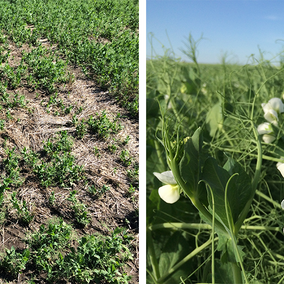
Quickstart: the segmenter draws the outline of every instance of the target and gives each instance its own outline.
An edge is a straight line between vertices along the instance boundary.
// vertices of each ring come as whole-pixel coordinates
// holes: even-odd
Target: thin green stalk
[[[176,118],[178,123],[180,124],[181,122],[178,112],[176,108],[175,101],[174,103],[173,97],[171,94],[170,96],[167,103],[168,106],[168,108],[171,103],[171,109],[172,109],[174,114]]]
[[[216,149],[226,152],[238,153],[243,154],[244,152],[244,151],[231,148],[230,148],[215,146],[210,143],[205,143],[204,141],[204,144],[209,145],[214,148],[218,148]],[[282,160],[278,158],[274,158],[270,156],[264,155],[262,155],[262,159],[265,160],[267,160],[275,162],[283,162],[283,158]],[[256,158],[259,156],[256,154],[246,153],[247,155],[252,157]]]
[[[241,257],[240,256],[237,245],[237,231],[235,231],[235,229],[232,216],[230,206],[229,208],[228,195],[228,187],[231,180],[236,174],[235,174],[231,176],[226,185],[225,192],[225,207],[226,215],[229,226],[230,231],[232,235],[231,236],[232,241],[234,248],[236,256],[236,258],[239,262],[246,282],[248,284],[248,280],[247,280]],[[236,284],[243,283],[242,279],[242,275],[240,267],[234,262],[230,262],[233,272],[234,284]]]
[[[152,238],[151,232],[147,227],[147,238],[148,252],[149,256],[153,271],[153,273],[152,278],[153,276],[156,280],[160,278],[159,266],[158,265],[157,258],[155,252],[154,246]]]
[[[157,281],[151,271],[148,270],[150,269],[146,269],[146,271],[150,276],[152,280],[154,283],[155,284],[157,284]]]
[[[235,230],[236,234],[237,234],[246,217],[248,213],[255,194],[257,185],[259,181],[261,172],[262,160],[262,150],[260,137],[255,127],[253,127],[253,129],[255,136],[257,140],[257,144],[258,152],[256,168],[254,177],[252,183],[251,193],[250,197],[240,215],[235,225]]]
[[[163,142],[163,144],[167,153],[167,161],[169,166],[172,171],[176,181],[178,185],[182,188],[186,188],[186,185],[179,173],[180,173],[178,166],[178,164],[176,161],[178,152],[174,156],[172,149],[169,139],[168,135],[167,130],[164,124],[165,122],[163,118],[162,122]],[[187,192],[187,194],[195,207],[204,215],[206,219],[210,220],[212,219],[212,215],[211,214],[204,206],[200,201],[198,197],[195,196],[196,192],[190,191],[192,192]],[[215,220],[215,226],[225,234],[227,234],[227,232],[223,225],[217,220]]]
[[[154,140],[155,147],[156,151],[159,161],[163,166],[163,169],[166,169],[167,167],[163,158],[163,154],[161,150],[161,144],[156,140]]]
[[[264,226],[251,226],[243,225],[242,224],[241,229],[246,230],[261,231],[272,231],[279,232],[282,230],[278,227],[274,227]]]
[[[241,284],[243,283],[242,278],[242,276],[241,271],[239,267],[236,263],[232,262],[230,262],[231,267],[232,267],[234,282],[234,284]]]
[[[228,134],[224,129],[223,127],[221,130],[224,135],[227,139],[228,143],[233,147],[234,147],[234,145],[231,140]]]
[[[277,202],[273,200],[261,192],[257,190],[256,189],[256,194],[259,195],[259,196],[273,204],[274,206],[280,209],[282,208],[280,204]]]
[[[214,239],[215,229],[215,208],[214,195],[210,186],[208,184],[208,186],[210,190],[212,201],[212,208],[213,212],[212,217],[212,229],[211,238]],[[212,244],[211,248],[212,254],[212,261],[211,265],[212,277],[212,284],[215,284],[215,251],[215,246],[214,248],[215,243],[213,241]]]
[[[277,284],[279,284],[283,283],[284,279],[284,276],[283,276]]]
[[[190,230],[194,229],[199,230],[205,229],[203,230],[211,230],[212,226],[208,224],[188,223],[173,222],[171,223],[163,223],[152,225],[148,227],[150,231],[161,229],[183,230]],[[261,226],[255,226],[243,225],[242,224],[241,229],[245,230],[260,231],[271,231],[280,232],[282,228],[277,227]]]
[[[281,255],[276,253],[272,252],[273,255],[278,258],[282,260],[283,262],[284,260],[284,256]],[[284,263],[282,263],[283,264],[284,266]],[[278,261],[278,263],[279,263],[279,262]]]
[[[272,75],[261,84],[259,88],[256,92],[256,94],[255,98],[258,96],[259,92],[261,89],[262,88],[264,87],[267,82],[268,81],[279,74],[279,73],[283,72],[283,69],[282,68],[274,74]],[[253,116],[253,113],[252,114]]]
[[[198,199],[193,198],[192,201],[192,202],[197,209],[209,220],[213,219],[211,214],[203,205]],[[226,235],[228,234],[226,230],[222,224],[216,219],[215,220],[214,226],[219,230],[220,230]]]
[[[162,229],[172,229],[176,230],[183,229],[198,229],[196,230],[205,229],[210,230],[212,229],[211,225],[207,224],[202,224],[188,223],[184,223],[175,222],[171,223],[165,223],[157,224],[149,226],[150,231],[151,230]]]
[[[234,176],[239,175],[236,173],[230,177],[226,185],[225,192],[225,206],[226,216],[229,227],[230,230],[232,234],[236,237],[237,237],[237,235],[235,231],[232,215],[231,210],[229,206],[228,197],[228,187],[230,182]]]

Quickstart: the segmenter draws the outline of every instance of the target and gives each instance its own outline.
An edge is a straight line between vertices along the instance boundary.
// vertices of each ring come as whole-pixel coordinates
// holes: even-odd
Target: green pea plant
[[[147,283],[283,283],[284,275],[282,268],[284,246],[282,233],[284,200],[281,204],[284,172],[283,121],[284,106],[281,96],[284,87],[278,76],[284,72],[283,66],[277,68],[260,63],[254,66],[229,66],[225,63],[211,67],[210,72],[196,61],[196,42],[189,36],[190,49],[187,54],[194,63],[184,63],[167,54],[163,58],[148,60],[147,65],[147,255]]]
[[[71,207],[74,211],[75,219],[80,225],[84,226],[88,225],[90,221],[88,215],[88,211],[87,213],[85,204],[78,201],[75,195],[77,193],[74,189],[74,191],[70,192],[70,195],[68,199],[73,205]]]

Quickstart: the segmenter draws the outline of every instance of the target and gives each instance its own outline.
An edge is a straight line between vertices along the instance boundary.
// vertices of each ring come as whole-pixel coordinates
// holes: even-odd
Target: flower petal
[[[167,185],[160,187],[158,191],[161,198],[163,200],[167,203],[169,203],[171,204],[176,202],[180,197],[179,189],[177,185],[175,186],[174,186],[167,184]]]
[[[177,183],[173,175],[172,171],[167,171],[160,173],[154,172],[153,174],[162,182],[166,184],[174,185],[178,184]]]
[[[265,143],[269,143],[268,144],[273,142],[276,138],[275,136],[267,134],[264,134],[262,138]]]
[[[279,98],[273,98],[269,100],[267,104],[263,103],[261,105],[265,113],[270,110],[272,109],[278,113],[278,114],[284,112],[284,105],[281,99]]]
[[[265,134],[269,134],[273,133],[273,129],[270,123],[266,122],[261,124],[260,124],[257,129],[257,130],[259,134],[260,135]]]
[[[277,114],[276,110],[272,109],[269,109],[269,110],[265,112],[264,117],[266,120],[272,123],[277,125],[278,118],[278,114]]]
[[[268,101],[268,102],[274,110],[275,110],[279,113],[280,113],[284,112],[284,106],[282,100],[279,98],[273,98]]]
[[[284,211],[284,198],[281,203],[281,206]]]
[[[284,163],[278,162],[276,166],[277,168],[280,172],[283,177],[284,177]]]

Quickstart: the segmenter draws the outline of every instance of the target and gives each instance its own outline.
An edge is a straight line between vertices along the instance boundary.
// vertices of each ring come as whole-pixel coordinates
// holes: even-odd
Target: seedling
[[[86,208],[85,204],[81,203],[77,200],[75,195],[76,195],[77,192],[75,190],[71,192],[69,197],[68,200],[74,204],[70,207],[74,210],[75,220],[81,225],[86,226],[90,223],[90,219],[86,210]]]
[[[103,111],[101,115],[99,115],[97,114],[98,117],[97,118],[93,118],[93,116],[90,116],[87,122],[90,128],[91,132],[98,134],[98,136],[104,139],[108,138],[111,135],[109,134],[114,134],[118,132],[122,127],[121,125],[116,123],[116,121],[112,122],[110,120],[107,116],[106,113],[106,111]]]
[[[49,197],[49,203],[52,207],[55,203],[55,198],[54,191],[52,191]]]
[[[12,117],[9,110],[6,111],[6,116],[8,119],[12,119]]]
[[[25,200],[23,200],[22,204],[20,203],[19,202],[16,197],[17,192],[13,192],[12,197],[11,195],[11,200],[14,208],[17,209],[18,214],[20,219],[23,223],[27,225],[28,224],[33,220],[34,216],[29,210],[27,206],[27,204]]]
[[[5,273],[14,277],[15,277],[20,273],[26,268],[26,265],[29,260],[30,256],[30,251],[26,248],[21,254],[20,252],[16,252],[16,250],[13,245],[10,249],[6,249],[5,252],[6,254],[0,264],[1,270]]]
[[[100,157],[99,150],[95,145],[94,147],[94,154],[98,157]]]
[[[138,163],[134,163],[133,169],[131,169],[127,170],[127,176],[130,178],[135,180],[138,179],[139,173],[139,165]]]
[[[133,195],[131,194],[135,193],[136,189],[131,183],[130,186],[128,190],[129,195]]]
[[[132,162],[132,159],[130,155],[128,150],[122,150],[120,154],[120,159],[123,164],[123,165],[128,166],[130,166]]]
[[[98,198],[102,196],[103,194],[109,190],[110,190],[110,187],[105,185],[104,184],[101,188],[97,188],[93,185],[92,184],[89,188],[89,192],[98,197]]]
[[[87,129],[87,127],[83,118],[80,123],[77,123],[76,128],[76,133],[78,136],[78,137],[82,139],[86,133]]]
[[[130,137],[128,134],[127,136],[123,142],[124,145],[128,144],[129,140],[130,142]]]
[[[112,145],[108,145],[108,149],[110,152],[115,153],[116,149],[117,151],[117,146],[114,144],[110,144]]]

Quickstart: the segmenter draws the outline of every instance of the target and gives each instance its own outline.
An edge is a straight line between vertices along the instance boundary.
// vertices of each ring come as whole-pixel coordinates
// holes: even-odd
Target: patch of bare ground
[[[17,210],[12,207],[10,200],[11,191],[6,191],[4,206],[6,210],[6,218],[0,226],[0,251],[13,246],[20,251],[26,248],[24,240],[26,235],[39,229],[40,225],[47,224],[51,220],[58,217],[63,218],[66,223],[72,224],[78,237],[98,233],[109,235],[116,227],[124,227],[133,238],[129,247],[134,258],[127,263],[126,272],[133,277],[129,283],[138,283],[138,188],[130,193],[129,189],[131,185],[138,186],[138,180],[128,174],[138,166],[138,121],[130,117],[125,109],[118,106],[114,98],[105,90],[99,88],[94,81],[86,78],[79,68],[68,66],[68,71],[75,76],[73,80],[66,84],[57,85],[57,91],[56,102],[49,104],[51,95],[40,89],[35,90],[23,84],[16,90],[7,90],[11,94],[24,95],[27,101],[26,107],[16,107],[9,109],[9,118],[7,121],[7,113],[1,111],[0,118],[6,120],[5,128],[0,132],[0,166],[7,157],[6,148],[14,149],[19,156],[24,147],[40,154],[43,150],[44,141],[54,137],[61,131],[66,131],[72,138],[73,144],[71,154],[76,158],[76,164],[84,167],[85,182],[74,182],[71,187],[50,186],[46,187],[42,186],[36,176],[26,167],[21,168],[21,176],[25,182],[17,189],[17,198],[25,202],[34,216],[32,222],[28,225],[22,224],[17,216]],[[118,116],[117,122],[121,124],[122,128],[119,132],[104,139],[87,130],[83,137],[78,137],[74,120],[75,115],[79,123],[87,120],[92,115],[95,119],[103,110],[112,121]],[[70,207],[69,195],[72,190],[77,190],[76,196],[79,202],[85,203],[91,223],[83,227],[74,222],[74,214]],[[18,48],[10,42],[9,46],[10,52],[9,62],[10,66],[15,67],[20,63],[23,50],[29,52],[32,48],[26,45]],[[99,188],[106,186],[110,189],[98,197],[87,190],[90,185]],[[127,166],[122,163],[120,156],[122,150],[127,150],[131,159],[131,165]],[[23,273],[18,276],[18,281],[11,281],[7,283],[23,283],[27,282],[28,273]],[[49,199],[53,192],[55,200],[54,205],[50,204]],[[44,273],[36,283],[44,283]],[[116,145],[116,151],[110,151],[110,145]],[[44,41],[42,42],[49,48],[55,48]],[[128,139],[127,143],[122,142]],[[64,111],[69,108],[69,112]]]

